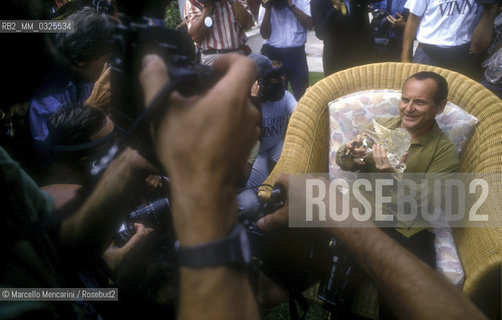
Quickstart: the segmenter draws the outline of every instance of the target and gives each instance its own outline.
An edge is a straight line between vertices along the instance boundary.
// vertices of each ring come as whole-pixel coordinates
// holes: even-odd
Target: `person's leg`
[[[291,85],[295,99],[298,101],[304,94],[308,86],[308,67],[306,55],[304,46],[300,47],[292,48],[287,49],[287,54],[282,57],[282,61],[285,71],[287,80]]]
[[[424,49],[420,47],[417,47],[417,48],[414,55],[413,54],[412,62],[414,63],[418,63],[428,65],[436,66],[438,65],[436,60],[424,51]]]
[[[267,156],[259,153],[253,165],[250,176],[246,185],[245,189],[237,195],[238,211],[240,216],[246,219],[251,220],[256,217],[259,212],[260,203],[257,194],[258,189],[260,185],[264,182],[267,177],[269,173],[268,163]]]

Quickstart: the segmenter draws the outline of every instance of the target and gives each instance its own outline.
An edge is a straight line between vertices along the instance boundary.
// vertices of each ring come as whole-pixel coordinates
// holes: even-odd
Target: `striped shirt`
[[[213,12],[212,17],[214,21],[213,27],[207,30],[205,35],[200,42],[196,42],[197,46],[203,50],[214,49],[218,50],[229,49],[233,49],[237,50],[247,42],[247,38],[232,8],[232,4],[227,0],[213,1]],[[186,0],[185,11],[185,17],[189,31],[195,22],[201,15],[202,10],[204,6],[200,0]],[[242,0],[236,0],[240,2],[249,13],[251,16],[251,13],[246,3]]]

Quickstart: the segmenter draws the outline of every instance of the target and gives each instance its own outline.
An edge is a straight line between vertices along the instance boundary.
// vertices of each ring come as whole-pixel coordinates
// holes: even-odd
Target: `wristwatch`
[[[251,260],[252,255],[250,249],[248,236],[245,227],[241,224],[237,224],[227,237],[206,243],[188,247],[180,247],[179,242],[176,241],[175,246],[178,256],[180,266],[196,268],[225,265],[248,265]]]
[[[211,28],[214,24],[214,21],[212,17],[210,16],[206,16],[204,19],[204,24],[207,28]]]

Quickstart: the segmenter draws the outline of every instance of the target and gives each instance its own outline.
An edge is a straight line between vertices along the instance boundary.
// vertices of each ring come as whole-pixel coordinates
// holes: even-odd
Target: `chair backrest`
[[[438,67],[407,63],[379,63],[360,66],[342,71],[325,78],[309,89],[299,102],[290,120],[281,157],[265,184],[273,185],[280,173],[313,173],[328,172],[329,144],[329,116],[328,103],[337,98],[359,91],[375,89],[401,89],[403,83],[409,76],[420,71],[432,71],[444,76],[449,85],[448,100],[475,116],[479,121],[474,133],[467,142],[460,157],[460,172],[502,173],[502,101],[482,85],[467,77],[458,73]],[[500,294],[502,255],[502,228],[464,228],[453,230],[454,236],[466,276],[463,292],[468,296],[490,316],[495,312],[500,314]],[[493,200],[479,213],[494,217],[499,214],[502,207],[502,199]],[[260,191],[266,193],[266,188]]]

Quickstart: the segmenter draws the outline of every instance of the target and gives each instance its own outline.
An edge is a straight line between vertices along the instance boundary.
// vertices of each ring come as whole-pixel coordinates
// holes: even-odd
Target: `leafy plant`
[[[168,6],[166,12],[165,19],[165,23],[168,28],[176,28],[177,25],[181,23],[182,19],[180,15],[180,14],[177,1],[171,1]]]

